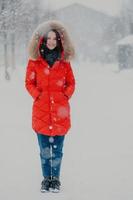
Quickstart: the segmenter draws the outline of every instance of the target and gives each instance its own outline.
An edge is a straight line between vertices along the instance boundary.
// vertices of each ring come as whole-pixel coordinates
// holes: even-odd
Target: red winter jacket
[[[30,59],[27,67],[26,78],[25,83],[26,81],[26,87],[28,91],[34,100],[33,104],[32,119],[32,128],[38,133],[51,136],[60,135],[65,135],[71,127],[70,116],[70,109],[69,100],[73,93],[75,88],[75,81],[70,62],[60,61],[56,61],[53,65],[51,69],[46,61],[40,56],[36,61]]]
[[[36,30],[34,31],[33,35],[29,44],[29,51],[30,57],[26,71],[25,85],[27,90],[34,99],[32,113],[32,127],[35,132],[38,133],[51,136],[60,135],[65,135],[71,127],[70,114],[70,107],[69,100],[74,92],[75,86],[75,81],[73,72],[70,63],[70,59],[74,57],[74,49],[72,43],[68,34],[64,26],[59,22],[54,20],[50,20],[38,26]],[[39,46],[41,43],[43,36],[45,39],[45,36],[50,29],[56,29],[60,35],[63,51],[61,57],[61,59],[55,62],[51,68],[48,64],[40,55],[39,50]]]

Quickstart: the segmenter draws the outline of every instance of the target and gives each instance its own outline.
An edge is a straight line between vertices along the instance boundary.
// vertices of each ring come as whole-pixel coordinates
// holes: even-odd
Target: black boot
[[[55,177],[53,176],[51,180],[50,189],[51,192],[58,193],[60,190],[61,182],[60,184],[59,177]]]
[[[49,192],[49,190],[51,182],[51,177],[44,177],[44,179],[41,184],[41,191],[42,193],[47,192]]]

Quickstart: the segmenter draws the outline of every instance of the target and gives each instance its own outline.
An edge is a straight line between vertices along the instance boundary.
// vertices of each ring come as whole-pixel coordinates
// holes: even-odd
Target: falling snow
[[[35,72],[31,72],[30,76],[29,77],[31,80],[35,78]]]
[[[53,137],[49,137],[49,142],[52,143],[54,142],[54,138]]]
[[[50,74],[48,73],[50,73],[48,68],[45,68],[44,71],[45,74],[48,75]]]
[[[61,158],[57,158],[53,160],[52,163],[52,167],[56,167],[60,164],[61,160]]]
[[[49,128],[50,129],[54,128],[50,125]]]
[[[69,112],[67,107],[63,106],[61,106],[58,108],[57,115],[62,118],[68,117]]]
[[[64,80],[59,80],[55,83],[59,86],[62,86],[64,82],[62,81]]]
[[[50,149],[51,148],[47,147],[43,149],[42,148],[41,153],[42,157],[46,158],[44,159],[49,159],[51,156]]]
[[[72,114],[73,125],[72,134],[66,146],[68,152],[65,156],[65,163],[62,169],[62,176],[61,178],[63,189],[57,198],[65,200],[77,198],[76,200],[84,199],[103,200],[133,199],[132,185],[133,169],[132,171],[133,161],[133,147],[132,143],[133,135],[133,125],[132,121],[133,117],[133,68],[120,71],[118,65],[118,60],[116,48],[116,42],[127,36],[133,32],[133,0],[95,0],[86,0],[87,4],[82,5],[82,1],[70,1],[70,6],[64,10],[65,2],[60,3],[41,1],[45,5],[41,7],[39,1],[31,0],[25,1],[17,0],[13,1],[1,0],[1,20],[0,24],[1,28],[1,65],[0,70],[4,70],[0,74],[1,99],[0,109],[1,113],[1,125],[0,156],[2,160],[0,173],[1,181],[1,199],[30,199],[34,200],[42,198],[40,194],[41,171],[35,150],[35,145],[31,129],[28,124],[30,120],[30,97],[25,94],[24,83],[23,79],[25,74],[26,59],[25,58],[28,39],[31,36],[37,22],[44,21],[44,11],[46,15],[46,20],[54,17],[60,19],[66,23],[76,45],[77,60],[73,62],[74,69],[77,80],[77,92],[72,100],[73,116]],[[13,66],[13,58],[15,58],[16,68],[9,84],[3,81],[5,76],[4,71],[11,71],[11,66]],[[58,112],[59,119],[64,116],[68,116],[67,109],[61,108]],[[46,159],[50,157],[50,148],[43,150],[41,155],[46,156]],[[53,154],[54,163],[53,170],[56,170],[60,161],[55,159]],[[35,79],[35,72],[30,72],[29,81]],[[45,199],[55,199],[55,195],[49,194],[50,196],[45,195]],[[108,16],[107,13],[114,14],[120,9],[119,16]],[[47,69],[41,72],[45,76],[49,76],[49,70]],[[51,13],[51,8],[60,7],[58,11]],[[5,143],[8,149],[12,149],[12,158],[9,151],[5,149]],[[23,156],[27,162],[20,162]],[[38,42],[39,33],[35,37]],[[42,159],[43,164],[48,160]],[[31,26],[27,30],[27,23]],[[81,160],[84,165],[79,165]],[[15,35],[15,41],[11,40]],[[73,161],[73,167],[71,167],[71,161]],[[21,3],[16,7],[17,2]],[[119,2],[123,2],[122,7]],[[11,50],[15,48],[15,53]],[[33,147],[29,149],[29,144]],[[22,182],[26,178],[25,184]],[[18,94],[16,103],[16,94]],[[94,7],[90,2],[93,2]],[[78,21],[77,26],[75,21]],[[19,145],[17,142],[19,138]],[[58,129],[60,133],[60,127]]]

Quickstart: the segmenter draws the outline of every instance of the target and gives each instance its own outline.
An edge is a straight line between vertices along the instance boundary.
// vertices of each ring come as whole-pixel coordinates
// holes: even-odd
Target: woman
[[[63,153],[63,148],[64,138],[71,126],[70,115],[70,106],[69,101],[75,89],[75,80],[73,72],[71,66],[70,61],[74,56],[74,49],[67,32],[63,25],[57,21],[48,21],[38,26],[33,35],[29,44],[29,52],[30,56],[27,67],[26,72],[25,84],[26,88],[34,100],[33,104],[32,115],[32,127],[35,132],[37,136],[38,142],[40,149],[40,157],[41,161],[42,173],[44,178],[41,184],[41,192],[46,192],[50,191],[55,192],[59,192],[61,183],[60,180],[60,172],[61,164]]]

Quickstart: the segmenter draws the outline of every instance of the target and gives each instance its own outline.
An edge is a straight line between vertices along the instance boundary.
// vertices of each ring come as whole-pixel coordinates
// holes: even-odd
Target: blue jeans
[[[38,142],[40,149],[40,157],[41,161],[42,173],[44,177],[49,176],[54,176],[59,177],[60,175],[60,171],[62,159],[63,154],[62,150],[63,148],[63,144],[65,136],[55,136],[51,137],[51,136],[44,135],[37,133]]]

